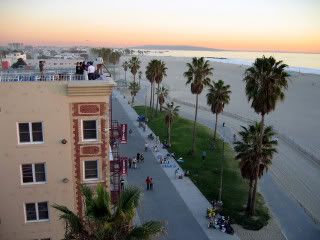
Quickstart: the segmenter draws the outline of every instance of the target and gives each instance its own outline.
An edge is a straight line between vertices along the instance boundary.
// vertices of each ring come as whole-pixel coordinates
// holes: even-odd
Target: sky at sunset
[[[76,0],[0,0],[0,14],[2,21],[0,28],[0,45],[18,41],[25,44],[42,45],[61,45],[65,46],[76,45],[104,46],[109,47],[125,47],[149,44],[166,45],[190,45],[231,50],[246,50],[310,52],[320,52],[320,0],[198,0],[194,1],[178,0],[163,0],[159,1],[147,0]]]

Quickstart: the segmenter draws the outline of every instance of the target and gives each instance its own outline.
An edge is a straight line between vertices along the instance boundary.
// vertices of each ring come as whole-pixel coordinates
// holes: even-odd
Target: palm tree
[[[209,85],[209,91],[206,96],[207,98],[207,104],[211,106],[211,109],[212,113],[216,114],[215,124],[214,133],[214,141],[216,138],[216,134],[218,118],[218,114],[220,114],[224,109],[225,104],[228,104],[230,100],[230,96],[231,92],[229,89],[230,89],[230,85],[224,85],[224,81],[220,80],[217,81],[219,82],[212,82],[214,83]]]
[[[135,82],[130,82],[129,87],[129,88],[132,98],[131,104],[133,105],[134,103],[134,98],[138,92],[139,92],[140,88],[139,84]]]
[[[135,78],[137,73],[140,68],[140,66],[141,62],[140,62],[139,58],[134,56],[134,57],[131,58],[129,62],[129,66],[130,70],[134,77],[134,81],[135,83]]]
[[[168,104],[170,103],[165,104],[168,106],[164,107],[163,107],[165,111],[165,122],[168,128],[168,143],[170,147],[171,145],[171,129],[174,119],[178,116],[179,106],[174,106],[174,105],[173,101],[172,103]]]
[[[139,85],[140,85],[142,77],[142,71],[139,71],[138,73]]]
[[[193,130],[192,147],[191,151],[192,155],[194,154],[195,142],[195,128],[197,120],[198,106],[198,96],[202,91],[204,86],[208,86],[210,82],[210,78],[208,77],[212,75],[213,68],[211,67],[210,66],[209,61],[204,59],[203,57],[199,58],[194,57],[192,60],[192,63],[187,63],[187,68],[188,68],[186,72],[184,72],[184,75],[187,79],[186,85],[191,84],[191,90],[192,94],[196,94],[196,99],[195,116]]]
[[[156,76],[156,69],[157,61],[156,59],[152,59],[148,64],[146,68],[146,72],[145,73],[146,77],[150,82],[150,108],[152,107],[153,99],[154,85],[155,80]]]
[[[275,108],[277,103],[284,100],[284,90],[286,90],[288,86],[288,79],[289,75],[284,69],[289,66],[280,61],[276,61],[271,55],[268,59],[264,56],[261,58],[257,58],[254,63],[252,67],[248,68],[245,72],[244,82],[246,83],[245,89],[247,97],[249,102],[251,101],[251,106],[255,112],[261,115],[261,122],[260,120],[261,128],[259,147],[258,149],[261,153],[262,149],[262,134],[264,127],[264,119],[265,115],[276,109]],[[255,214],[255,203],[258,179],[259,175],[259,170],[257,167],[256,172],[255,179],[252,196],[252,210],[251,215]],[[262,161],[258,159],[257,162]]]
[[[167,68],[164,62],[160,60],[157,60],[156,65],[156,74],[155,81],[157,84],[157,91],[158,91],[160,87],[160,83],[162,82],[163,78],[167,76],[166,72]],[[156,109],[156,113],[158,110],[158,108],[159,98],[157,98]]]
[[[126,80],[126,73],[128,69],[129,65],[127,61],[123,62],[122,66],[125,72],[125,82]]]
[[[160,113],[162,110],[162,105],[164,104],[165,100],[165,99],[168,95],[169,91],[168,88],[167,88],[163,86],[161,87],[158,89],[157,88],[156,94],[157,94],[160,107]]]
[[[114,208],[111,208],[110,195],[101,184],[97,186],[96,193],[95,195],[89,187],[83,185],[81,188],[82,193],[84,197],[86,209],[84,215],[74,213],[65,206],[54,204],[51,206],[61,212],[60,219],[62,219],[66,222],[65,240],[103,240],[144,239],[149,239],[153,236],[164,233],[164,227],[162,222],[156,221],[149,221],[139,226],[133,226],[133,220],[137,207],[138,207],[141,194],[141,190],[136,187],[127,187],[122,193],[118,202]]]
[[[268,170],[269,167],[272,163],[273,154],[277,152],[276,147],[278,142],[274,140],[273,141],[275,134],[271,126],[265,127],[263,131],[262,137],[260,136],[262,125],[256,122],[254,125],[251,125],[247,128],[242,125],[242,131],[238,132],[241,138],[241,141],[236,141],[235,143],[236,159],[240,160],[239,165],[242,177],[249,180],[249,187],[247,205],[246,211],[250,214],[252,214],[252,207],[254,207],[252,200],[253,195],[253,182],[256,181],[256,169],[258,169],[258,178],[261,178],[264,172]],[[259,141],[262,138],[262,146],[260,151]]]

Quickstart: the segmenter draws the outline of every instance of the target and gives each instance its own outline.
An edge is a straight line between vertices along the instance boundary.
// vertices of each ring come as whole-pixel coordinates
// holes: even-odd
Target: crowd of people
[[[79,75],[84,75],[85,80],[94,80],[98,78],[99,78],[102,73],[102,64],[97,64],[97,67],[94,66],[92,61],[88,61],[87,64],[84,60],[83,62],[77,62],[76,65],[76,74]]]
[[[129,168],[133,168],[135,169],[137,168],[137,164],[140,163],[144,163],[144,157],[143,153],[138,152],[133,158],[129,157],[131,158],[128,158],[128,162]]]
[[[129,168],[137,169],[137,164],[140,163],[144,163],[144,157],[143,153],[138,152],[135,156],[131,158],[130,156],[128,159],[128,164]],[[153,190],[153,178],[149,176],[145,179],[147,186],[147,190]]]
[[[75,70],[75,74],[79,76],[84,76],[84,80],[94,80],[100,77],[101,74],[102,76],[102,71],[103,61],[98,58],[96,62],[97,62],[96,67],[94,66],[94,62],[92,61],[84,62],[86,61],[81,62],[77,62],[76,65]],[[44,80],[45,66],[46,61],[41,60],[40,62],[39,60],[39,68],[41,79],[42,80]]]

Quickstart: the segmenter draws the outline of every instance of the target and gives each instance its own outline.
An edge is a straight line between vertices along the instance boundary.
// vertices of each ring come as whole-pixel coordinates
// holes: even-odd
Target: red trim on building
[[[74,103],[74,115],[72,116],[102,116],[105,114],[106,110],[106,103],[97,102],[93,102],[87,103],[88,102],[84,102],[80,103]]]
[[[108,165],[108,159],[106,159],[108,155],[107,150],[108,149],[107,142],[108,144],[106,129],[107,125],[105,113],[107,104],[104,102],[84,102],[80,103],[72,103],[72,121],[74,152],[74,160],[75,180],[76,208],[79,215],[82,215],[83,211],[83,207],[81,191],[81,163],[82,157],[100,157],[101,161],[102,171],[102,182],[106,185],[107,180],[106,177],[107,177],[106,173]],[[79,122],[81,121],[81,117],[85,117],[83,116],[99,117],[101,126],[100,128],[101,144],[84,143],[80,143],[80,133],[81,131]]]
[[[77,119],[73,119],[73,123],[74,149],[74,158],[75,174],[76,194],[76,207],[78,214],[82,214],[82,202],[80,185],[81,175],[80,154],[79,135],[79,120]]]

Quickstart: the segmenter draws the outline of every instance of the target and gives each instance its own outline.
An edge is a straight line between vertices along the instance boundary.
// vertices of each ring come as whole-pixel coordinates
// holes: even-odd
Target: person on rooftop
[[[95,78],[95,67],[94,67],[92,62],[89,63],[88,72],[88,76],[89,80],[94,80]]]

